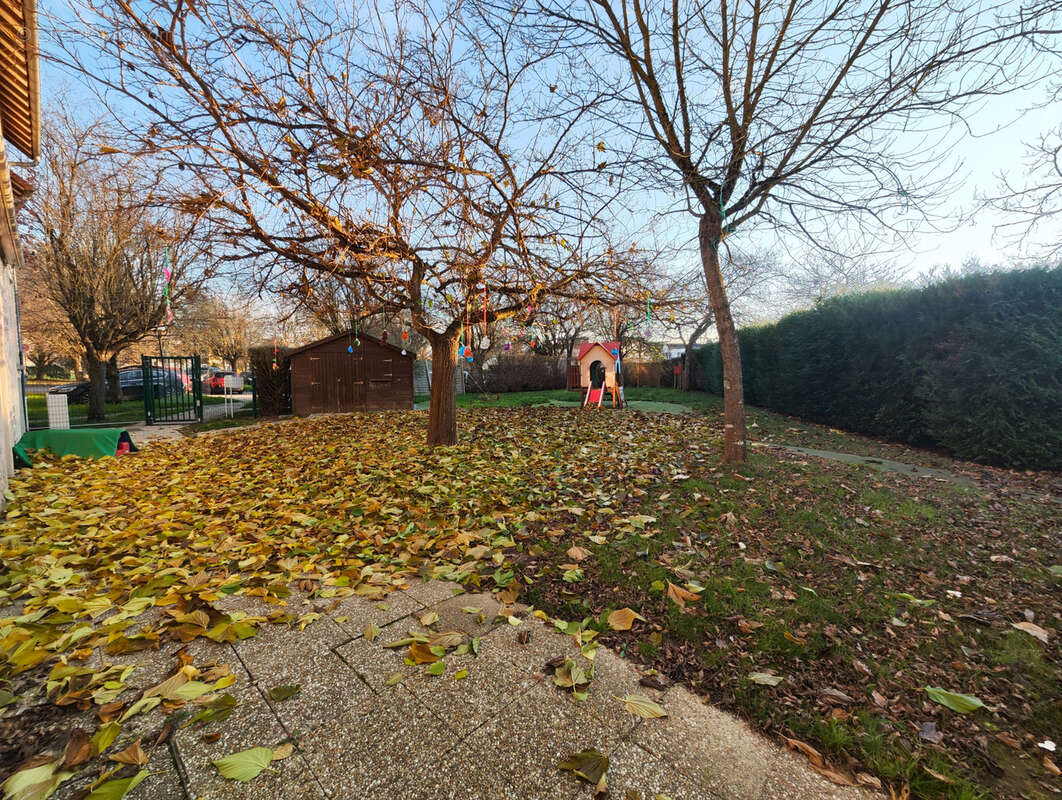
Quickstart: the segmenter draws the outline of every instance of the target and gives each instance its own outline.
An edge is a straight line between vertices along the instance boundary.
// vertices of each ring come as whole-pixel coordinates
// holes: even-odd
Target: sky
[[[1037,248],[1034,241],[1022,247],[996,234],[992,226],[1000,220],[996,211],[977,208],[977,195],[994,192],[998,184],[997,175],[1003,173],[1020,178],[1024,170],[1028,142],[1058,123],[1057,115],[1041,103],[1041,90],[1018,93],[990,100],[967,119],[971,133],[962,137],[949,156],[957,166],[955,175],[956,193],[942,200],[940,209],[950,218],[964,220],[957,230],[941,233],[924,226],[895,248],[891,256],[912,279],[937,267],[957,267],[974,257],[985,264],[1007,264]],[[41,69],[42,95],[45,109],[60,96],[82,113],[93,116],[97,100],[91,91],[77,79],[45,60]],[[1061,221],[1040,233],[1043,240],[1062,237]],[[687,218],[678,224],[689,227],[692,237],[696,229],[692,219]]]

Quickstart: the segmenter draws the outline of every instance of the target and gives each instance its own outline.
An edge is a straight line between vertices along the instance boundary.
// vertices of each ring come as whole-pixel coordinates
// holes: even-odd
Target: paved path
[[[876,470],[893,472],[913,477],[940,480],[971,488],[977,484],[966,476],[935,468],[908,464],[871,456],[866,456],[785,445],[760,445],[763,446],[778,447],[794,454],[812,456],[862,466],[868,466]]]
[[[379,602],[358,598],[308,601],[293,593],[284,612],[321,614],[304,629],[264,623],[256,636],[229,646],[196,638],[186,652],[202,670],[226,662],[238,677],[229,690],[241,703],[226,721],[202,728],[178,726],[169,742],[151,751],[150,777],[127,796],[134,800],[360,798],[427,800],[590,799],[591,789],[555,766],[572,753],[593,747],[609,757],[608,796],[619,799],[725,800],[865,800],[878,796],[862,789],[835,786],[814,773],[803,759],[754,733],[743,722],[706,704],[680,686],[658,691],[640,686],[636,668],[603,647],[595,651],[595,679],[584,702],[578,702],[554,686],[546,662],[564,655],[588,667],[573,639],[519,610],[522,619],[495,618],[500,604],[489,594],[455,596],[456,584],[419,581]],[[426,628],[431,632],[460,631],[465,644],[478,637],[478,655],[447,652],[443,675],[427,675],[425,667],[406,664],[407,647],[390,649],[384,646]],[[255,746],[275,747],[286,740],[297,743],[295,752],[245,784],[223,780],[210,762]],[[169,642],[160,651],[105,657],[105,661],[152,666],[136,670],[129,683],[150,686],[176,670],[178,643]],[[667,718],[642,719],[627,712],[618,698],[635,692],[650,696],[667,711]],[[278,609],[255,598],[232,596],[214,602],[223,609],[261,615]],[[135,719],[146,732],[161,726],[164,714],[159,709]],[[269,689],[298,685],[300,693],[283,701],[270,700]],[[79,787],[76,778],[62,786],[56,797],[71,798]]]

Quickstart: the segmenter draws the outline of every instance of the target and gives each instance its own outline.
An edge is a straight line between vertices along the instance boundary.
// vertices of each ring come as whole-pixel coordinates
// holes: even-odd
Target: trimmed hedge
[[[248,353],[254,379],[258,416],[275,417],[292,413],[289,347],[279,347],[276,354],[277,368],[273,369],[274,348],[271,346],[251,347]]]
[[[923,289],[877,292],[831,299],[767,326],[741,329],[739,336],[746,402],[839,428],[911,444],[944,448],[960,458],[1018,468],[1062,469],[1062,266],[983,274],[948,280]],[[696,350],[693,387],[722,394],[721,361],[716,343]]]

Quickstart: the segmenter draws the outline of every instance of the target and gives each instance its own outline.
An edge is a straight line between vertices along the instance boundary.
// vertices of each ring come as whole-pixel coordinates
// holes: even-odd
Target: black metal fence
[[[145,417],[146,424],[182,422],[203,422],[203,410],[200,356],[160,357],[142,356]]]

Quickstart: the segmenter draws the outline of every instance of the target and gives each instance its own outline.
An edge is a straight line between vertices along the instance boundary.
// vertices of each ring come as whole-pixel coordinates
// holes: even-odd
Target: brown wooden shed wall
[[[323,413],[409,409],[413,408],[413,356],[364,336],[360,337],[361,345],[350,354],[347,350],[351,340],[344,335],[322,340],[292,354],[290,362],[293,413],[300,415]]]

